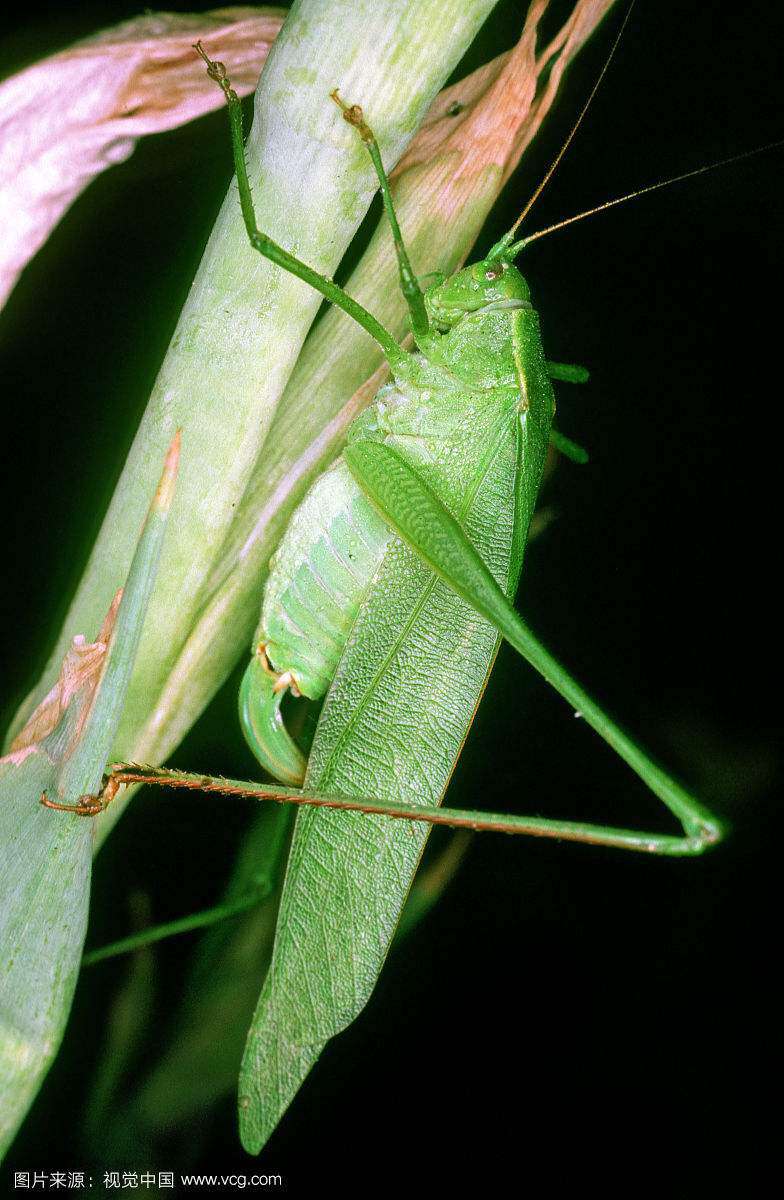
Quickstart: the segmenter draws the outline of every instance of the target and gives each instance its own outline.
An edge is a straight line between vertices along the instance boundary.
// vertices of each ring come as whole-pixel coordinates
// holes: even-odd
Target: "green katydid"
[[[497,819],[504,828],[670,854],[697,854],[721,837],[720,824],[609,718],[533,635],[509,602],[517,586],[528,528],[538,493],[555,410],[551,377],[577,381],[584,376],[583,368],[547,363],[528,285],[513,263],[527,239],[515,240],[516,225],[477,263],[421,291],[410,264],[398,225],[377,143],[359,107],[334,98],[369,149],[392,230],[417,353],[406,352],[374,317],[338,287],[270,240],[257,227],[244,159],[241,108],[223,64],[211,61],[199,45],[211,77],[221,86],[228,102],[240,203],[252,247],[306,281],[365,328],[383,348],[394,379],[352,426],[343,457],[317,481],[294,516],[273,561],[252,658],[240,690],[240,715],[247,740],[265,768],[283,782],[311,791],[304,757],[286,730],[280,705],[286,690],[320,700],[329,688],[362,604],[386,562],[401,555],[401,541],[414,552],[417,572],[426,566],[426,597],[417,595],[417,613],[409,615],[412,642],[419,619],[429,638],[465,619],[466,606],[481,616],[485,646],[461,651],[493,657],[498,630],[565,697],[665,803],[684,827],[681,837],[554,821]],[[430,614],[437,578],[447,583],[446,612]],[[341,799],[313,795],[313,804],[345,806]],[[410,572],[412,559],[397,567],[402,581]],[[442,664],[430,666],[434,678]]]

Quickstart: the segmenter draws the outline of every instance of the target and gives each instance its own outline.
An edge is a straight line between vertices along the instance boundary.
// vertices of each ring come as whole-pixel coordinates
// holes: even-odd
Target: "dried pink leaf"
[[[393,181],[419,165],[442,161],[445,168],[439,180],[429,179],[430,196],[424,203],[432,202],[446,221],[470,202],[476,179],[490,167],[500,168],[499,191],[515,168],[553,105],[564,71],[613,4],[615,0],[580,0],[558,33],[537,56],[536,47],[538,27],[550,0],[534,0],[528,11],[523,32],[516,46],[439,93],[416,137],[392,174]],[[539,89],[539,80],[549,70],[544,86]]]
[[[193,41],[207,40],[211,55],[231,64],[232,83],[240,96],[255,90],[260,71],[285,16],[283,9],[231,7],[200,14],[147,14],[102,32],[9,78],[0,87],[0,220],[5,234],[0,250],[0,306],[5,302],[22,270],[75,199],[98,173],[130,156],[139,136],[171,129],[222,105],[223,99],[192,53]],[[614,0],[581,0],[556,37],[537,58],[535,52],[536,32],[549,0],[533,0],[519,45],[437,96],[423,126],[394,174],[441,156],[450,169],[432,198],[446,219],[464,204],[476,175],[493,163],[501,167],[506,180],[550,109],[565,68],[610,7]],[[545,87],[536,95],[537,80],[546,66],[552,67]],[[454,171],[454,151],[460,156],[454,180],[446,176]]]
[[[161,13],[143,15],[86,39],[0,83],[0,226],[4,230],[0,250],[0,305],[4,303],[24,266],[42,245],[63,214],[96,175],[129,157],[139,136],[176,127],[222,105],[223,99],[192,50],[192,42],[204,38],[213,55],[231,61],[233,85],[241,96],[255,89],[262,65],[282,23],[285,11],[277,8],[230,7],[198,15]]]

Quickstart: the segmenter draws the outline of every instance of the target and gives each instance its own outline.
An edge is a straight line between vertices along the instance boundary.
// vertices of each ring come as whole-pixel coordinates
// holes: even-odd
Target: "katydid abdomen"
[[[319,478],[293,516],[283,541],[271,561],[257,641],[264,644],[271,664],[275,669],[291,673],[299,693],[313,699],[321,698],[329,686],[361,599],[381,560],[392,533],[357,486],[342,459]]]
[[[333,677],[347,637],[362,598],[393,535],[355,483],[342,458],[318,479],[293,515],[283,540],[272,559],[252,655],[239,692],[240,719],[247,741],[262,766],[274,777],[297,786],[304,777],[306,760],[284,726],[279,706],[287,688],[316,701],[323,697]]]

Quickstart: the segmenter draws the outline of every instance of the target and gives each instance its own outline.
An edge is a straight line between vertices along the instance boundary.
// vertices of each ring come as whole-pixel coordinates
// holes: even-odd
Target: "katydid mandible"
[[[259,627],[240,693],[240,716],[246,738],[261,764],[278,780],[304,791],[299,802],[346,807],[340,798],[308,793],[305,758],[285,727],[280,704],[287,691],[319,701],[327,693],[358,614],[383,565],[405,545],[426,569],[427,582],[409,619],[414,641],[419,617],[453,631],[453,641],[476,636],[476,658],[491,664],[500,634],[543,675],[627,763],[682,824],[682,836],[639,833],[627,829],[524,818],[497,818],[497,828],[675,855],[698,854],[721,837],[721,824],[617,725],[538,641],[512,606],[549,441],[570,448],[554,429],[553,378],[577,382],[586,376],[582,368],[547,362],[528,285],[514,263],[527,239],[515,240],[516,225],[477,263],[421,291],[406,252],[377,143],[360,107],[332,96],[367,147],[376,172],[393,236],[416,352],[407,352],[369,312],[342,290],[268,238],[257,226],[244,158],[241,106],[222,63],[214,62],[197,46],[212,79],[222,88],[228,104],[240,205],[252,248],[304,280],[359,323],[383,349],[393,378],[351,427],[343,456],[316,482],[297,510],[271,563]],[[433,614],[438,580],[448,585],[449,609]],[[285,789],[266,789],[271,798],[292,799]],[[384,586],[395,588],[394,571],[386,571]],[[401,579],[411,570],[400,560]],[[484,619],[466,621],[466,611]]]

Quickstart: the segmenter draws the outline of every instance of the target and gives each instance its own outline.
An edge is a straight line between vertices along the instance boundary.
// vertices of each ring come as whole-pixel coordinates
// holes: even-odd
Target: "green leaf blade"
[[[0,1155],[6,1150],[36,1094],[62,1040],[79,971],[87,921],[95,820],[71,813],[56,812],[40,805],[41,793],[68,805],[99,791],[109,749],[118,727],[136,652],[154,583],[178,466],[179,436],[170,447],[163,473],[131,563],[122,599],[111,611],[94,646],[77,640],[63,663],[57,699],[22,736],[23,744],[0,762],[0,1086],[3,1098],[0,1114]]]
[[[5,764],[0,769],[0,822],[1,829],[0,872],[3,882],[3,899],[0,908],[0,1077],[3,1099],[0,1109],[0,1157],[6,1151],[19,1123],[30,1106],[58,1046],[77,979],[87,921],[92,849],[92,821],[51,813],[38,803],[41,792],[55,786],[57,766],[46,753],[35,753],[19,765]]]

